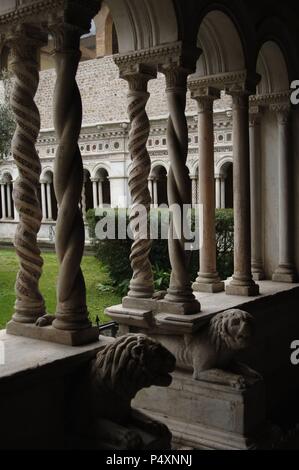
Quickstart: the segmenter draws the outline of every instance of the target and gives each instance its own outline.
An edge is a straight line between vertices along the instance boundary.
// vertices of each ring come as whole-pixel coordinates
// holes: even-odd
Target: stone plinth
[[[29,324],[19,323],[12,320],[7,325],[7,333],[11,335],[22,336],[30,338],[62,344],[70,346],[79,346],[96,342],[99,337],[99,332],[98,327],[92,327],[80,330],[59,330],[51,326],[39,327],[34,324]]]
[[[237,376],[220,371],[227,381],[231,381],[232,385],[222,385],[206,380],[193,380],[190,374],[176,371],[173,376],[173,381],[170,387],[164,390],[156,387],[141,391],[134,400],[134,405],[146,412],[150,411],[155,403],[154,414],[168,426],[173,434],[173,445],[186,445],[195,449],[242,450],[257,448],[259,441],[266,429],[265,408],[265,391],[263,381],[258,381],[250,385],[245,385],[238,388],[238,380]]]

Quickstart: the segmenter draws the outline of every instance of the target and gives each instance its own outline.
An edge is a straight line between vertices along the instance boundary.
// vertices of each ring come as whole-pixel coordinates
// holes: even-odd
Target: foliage
[[[0,75],[0,79],[3,91],[3,98],[1,103],[0,101],[0,160],[7,158],[10,150],[11,145],[11,141],[15,130],[15,123],[13,115],[10,104],[11,82],[11,78],[7,72],[2,72]]]
[[[101,220],[102,216],[96,215],[94,210],[89,210],[87,217],[91,237],[94,238],[94,244],[98,260],[106,267],[114,287],[119,294],[123,295],[127,293],[128,287],[132,274],[129,258],[132,242],[129,237],[122,240],[99,240],[95,238],[95,228],[98,221]],[[217,268],[221,278],[225,279],[233,274],[233,210],[216,210]],[[168,253],[168,244],[167,240],[159,239],[153,241],[150,257],[152,263],[154,276],[155,286],[156,290],[163,290],[168,287],[170,276],[170,265]],[[168,210],[151,210],[151,222],[153,228],[157,223],[159,236],[161,235],[161,231],[168,216]],[[199,267],[199,252],[194,250],[189,253],[189,266],[190,276],[193,281],[196,278]],[[118,211],[113,209],[109,209],[102,214],[107,216],[107,219],[113,218],[115,221],[115,226],[118,227]],[[126,224],[129,224],[128,214],[126,214]],[[194,212],[192,218],[194,227]]]

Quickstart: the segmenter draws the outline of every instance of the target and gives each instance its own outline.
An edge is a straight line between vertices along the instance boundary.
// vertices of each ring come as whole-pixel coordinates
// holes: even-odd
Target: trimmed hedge
[[[122,294],[126,293],[132,273],[129,259],[132,241],[128,236],[125,240],[114,239],[99,240],[95,238],[95,229],[97,222],[101,220],[104,215],[110,219],[111,216],[115,221],[115,226],[118,227],[118,213],[119,209],[108,209],[103,211],[101,216],[95,215],[95,209],[90,209],[87,214],[87,220],[89,227],[89,233],[94,245],[96,253],[96,257],[105,265],[110,276],[113,286]],[[234,229],[233,220],[233,210],[229,209],[216,211],[216,232],[217,254],[217,268],[220,276],[223,280],[232,275],[233,271],[233,252],[234,246],[233,233]],[[154,224],[158,224],[159,240],[153,240],[150,258],[153,268],[156,289],[161,290],[168,287],[171,269],[169,261],[167,240],[161,240],[160,236],[163,225],[164,217],[168,217],[168,209],[156,209],[151,211],[151,216]],[[194,250],[190,252],[190,276],[191,280],[195,280],[199,269],[199,250]],[[126,218],[126,226],[129,222],[128,213],[124,210],[120,210],[120,214]],[[192,215],[193,227],[195,222],[195,215],[193,210]]]

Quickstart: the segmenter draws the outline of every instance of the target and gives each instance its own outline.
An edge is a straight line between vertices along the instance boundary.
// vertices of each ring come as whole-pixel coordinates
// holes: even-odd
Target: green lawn
[[[85,256],[82,263],[82,267],[85,278],[87,291],[87,301],[91,319],[94,321],[97,314],[103,322],[109,320],[104,314],[104,308],[120,303],[120,296],[112,292],[101,292],[96,286],[107,283],[108,277],[105,271],[95,257],[91,256]],[[4,249],[0,249],[0,328],[5,327],[6,322],[12,317],[15,298],[14,286],[17,270],[18,272],[18,259],[13,250]],[[57,261],[55,253],[43,253],[44,264],[43,273],[40,284],[40,288],[45,298],[48,313],[55,313],[56,295],[55,289],[57,277],[58,269]]]

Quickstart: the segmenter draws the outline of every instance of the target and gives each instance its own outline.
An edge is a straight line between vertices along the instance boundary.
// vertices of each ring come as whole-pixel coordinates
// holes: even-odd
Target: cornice
[[[130,53],[117,54],[113,57],[114,61],[119,68],[121,72],[125,73],[131,69],[133,69],[141,64],[158,67],[160,66],[171,65],[175,67],[181,67],[191,71],[190,73],[194,71],[196,64],[196,62],[200,54],[199,49],[195,49],[185,48],[181,40],[180,41],[137,51]]]
[[[289,91],[268,94],[262,95],[252,95],[249,99],[251,108],[252,107],[271,107],[276,105],[281,106],[290,106],[290,96],[291,92],[288,90]]]

